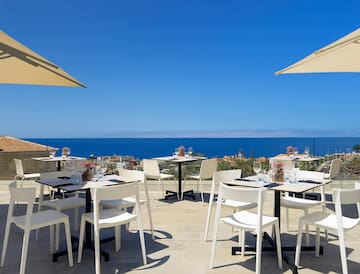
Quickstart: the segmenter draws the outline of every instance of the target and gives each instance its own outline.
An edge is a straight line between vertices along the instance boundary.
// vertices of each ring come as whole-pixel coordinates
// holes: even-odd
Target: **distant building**
[[[45,145],[35,143],[9,136],[0,136],[0,179],[11,179],[15,176],[15,171],[14,158],[23,159],[24,172],[28,173],[37,172],[41,172],[47,170],[52,170],[56,167],[53,167],[54,163],[44,163],[37,161],[31,159],[35,157],[40,157],[49,156],[50,151],[57,150],[57,148],[50,147]]]

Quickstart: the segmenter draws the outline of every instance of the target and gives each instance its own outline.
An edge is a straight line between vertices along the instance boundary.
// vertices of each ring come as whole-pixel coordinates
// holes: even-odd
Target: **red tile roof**
[[[39,151],[44,151],[51,150],[55,149],[55,148],[44,145],[39,144],[19,139],[9,136],[0,136],[0,152],[18,152]]]

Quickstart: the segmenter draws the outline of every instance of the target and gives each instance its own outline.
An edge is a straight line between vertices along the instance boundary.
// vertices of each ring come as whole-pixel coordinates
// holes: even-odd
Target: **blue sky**
[[[360,96],[360,74],[353,73],[274,75],[274,72],[289,65],[358,28],[360,1],[354,1],[266,0],[258,1],[153,0],[53,1],[41,0],[25,1],[1,0],[0,29],[41,55],[58,65],[74,77],[87,85],[87,89],[77,88],[22,85],[0,85],[1,104],[0,109],[1,120],[0,135],[11,135],[17,137],[119,137],[147,136],[151,137],[218,136],[245,137],[288,136],[360,136],[359,100]]]

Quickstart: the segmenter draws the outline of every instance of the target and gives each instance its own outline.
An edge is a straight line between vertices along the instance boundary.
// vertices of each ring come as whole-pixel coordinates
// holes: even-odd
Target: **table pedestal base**
[[[64,250],[60,251],[59,251],[52,254],[52,260],[53,262],[57,262],[58,258],[64,255],[67,255],[68,253],[67,249]],[[100,248],[100,255],[104,257],[104,261],[109,261],[109,253],[105,251]],[[92,241],[90,244],[85,244],[83,247],[83,249],[90,249],[93,251],[95,251],[94,246]],[[103,243],[114,240],[116,238],[114,237],[109,237],[111,238],[104,239],[99,242],[102,243]],[[78,244],[78,238],[72,236],[72,242],[77,242]],[[72,248],[73,252],[77,252],[78,250],[78,246],[76,246]]]
[[[171,197],[176,197],[178,196],[178,192],[169,190],[166,190],[165,199],[166,200]],[[194,190],[187,190],[189,191],[185,191],[182,193],[183,197],[192,197],[193,200],[195,200],[195,195],[193,191]],[[180,197],[177,199],[181,199],[181,197]]]

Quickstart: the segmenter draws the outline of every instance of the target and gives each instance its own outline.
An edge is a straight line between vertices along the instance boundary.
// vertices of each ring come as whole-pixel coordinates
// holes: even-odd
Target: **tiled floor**
[[[101,261],[101,267],[102,273],[167,273],[175,274],[180,273],[188,274],[193,273],[199,274],[206,273],[253,273],[255,269],[255,254],[250,252],[243,257],[241,255],[231,256],[231,247],[237,245],[237,234],[228,227],[224,226],[220,227],[214,269],[209,269],[212,231],[212,225],[208,242],[203,241],[204,227],[208,203],[202,204],[199,197],[196,201],[189,200],[177,201],[173,198],[168,201],[157,201],[155,191],[151,191],[151,202],[156,239],[154,242],[151,238],[146,211],[143,207],[144,222],[148,265],[143,267],[138,234],[134,233],[137,223],[131,223],[129,232],[122,228],[122,247],[119,252],[115,252],[114,242],[109,242],[103,245],[104,249],[110,252],[110,262]],[[62,257],[54,264],[51,259],[48,240],[49,230],[43,228],[39,242],[34,240],[34,233],[31,238],[27,266],[27,273],[94,273],[94,258],[91,250],[85,250],[83,254],[83,260],[81,264],[76,263],[77,259],[77,252],[73,252],[75,264],[71,269],[68,265],[67,257]],[[298,273],[342,273],[337,238],[331,234],[328,243],[322,237],[322,243],[324,247],[324,255],[315,259],[313,252],[303,252],[301,258],[301,267]],[[18,273],[21,253],[22,231],[12,225],[11,236],[4,268],[0,268],[0,274]],[[346,241],[349,269],[349,273],[360,273],[360,226],[346,234]],[[8,204],[7,182],[1,180],[0,185],[0,243],[2,249],[2,244]],[[278,269],[275,252],[263,252],[262,261],[262,273],[291,273],[286,264],[282,270]],[[297,210],[291,210],[291,227],[289,232],[282,225],[282,245],[295,245],[297,221],[302,212]],[[273,193],[269,190],[265,207],[265,213],[271,215],[273,207]],[[255,237],[248,233],[246,240],[249,245],[255,244]],[[113,230],[105,230],[103,236],[112,234]],[[287,253],[293,259],[294,253]],[[313,232],[310,240],[314,242]],[[68,211],[71,216],[73,219],[72,211]],[[26,185],[36,185],[31,182]],[[79,233],[73,231],[73,236]],[[286,223],[282,218],[282,224]],[[151,189],[155,189],[154,185]]]

